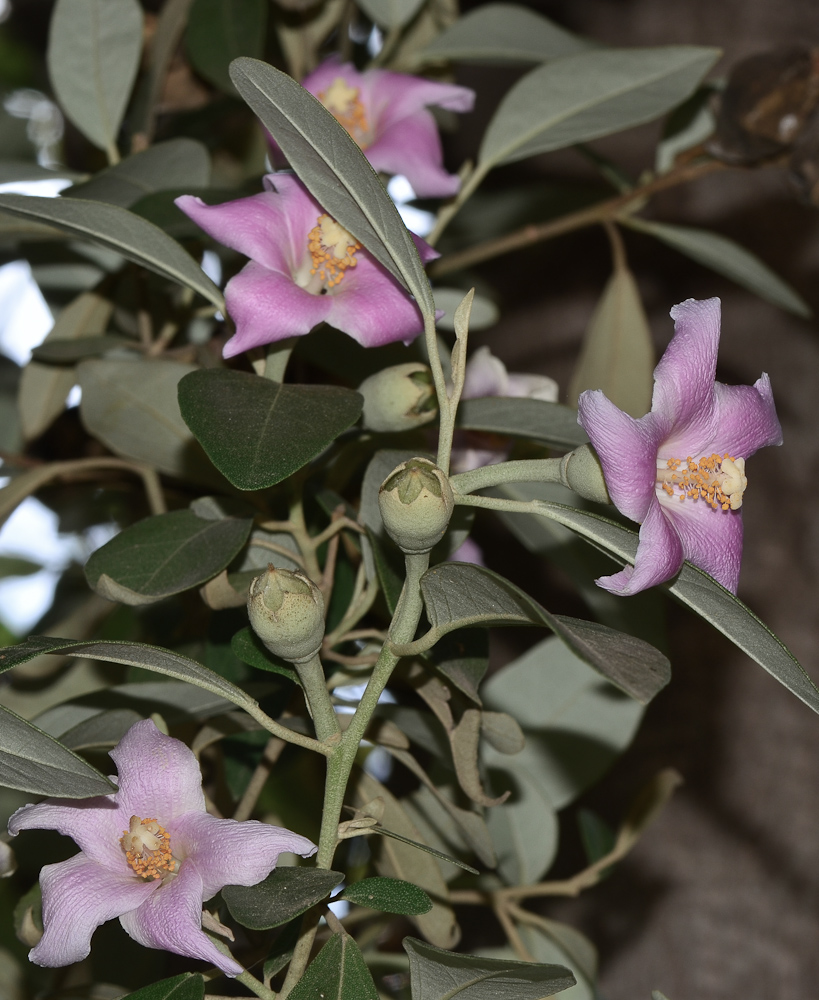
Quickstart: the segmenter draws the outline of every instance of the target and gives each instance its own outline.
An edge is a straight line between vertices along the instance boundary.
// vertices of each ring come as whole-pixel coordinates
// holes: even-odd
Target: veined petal
[[[230,977],[242,973],[242,966],[217,948],[201,928],[202,904],[203,898],[202,879],[193,861],[189,859],[182,864],[178,875],[162,886],[137,908],[120,915],[121,925],[131,937],[143,946],[160,949],[214,964]]]
[[[144,720],[133,724],[110,754],[117,766],[119,777],[118,802],[125,814],[157,819],[163,826],[172,819],[193,811],[205,812],[205,801],[201,786],[202,778],[198,762],[189,748],[181,741],[162,734],[151,720]]]
[[[227,311],[236,324],[236,334],[224,345],[223,356],[228,358],[254,347],[275,342],[284,338],[306,334],[319,323],[327,319],[331,309],[332,296],[326,295],[315,295],[298,286],[290,277],[267,269],[252,260],[228,282],[225,291]]]
[[[157,883],[146,883],[136,878],[116,874],[87,857],[82,852],[66,861],[42,867],[40,876],[43,898],[43,913],[44,933],[42,939],[29,953],[30,960],[36,964],[49,967],[65,966],[81,960],[89,954],[92,934],[101,924],[143,904],[157,890]]]
[[[740,511],[714,510],[702,500],[679,502],[677,498],[659,501],[668,515],[673,514],[673,525],[681,541],[684,558],[708,573],[732,593],[736,593],[741,563],[743,532],[743,523]]]
[[[193,860],[203,883],[202,898],[207,900],[226,885],[253,885],[265,878],[275,867],[281,852],[292,852],[305,857],[312,856],[318,848],[310,840],[286,829],[252,820],[240,822],[230,819],[218,819],[205,813],[192,813],[175,821],[169,830],[173,843],[179,843],[187,856]]]
[[[375,141],[366,149],[366,155],[375,170],[391,174],[404,174],[418,197],[449,197],[457,193],[460,187],[460,177],[448,173],[443,167],[443,152],[437,126],[433,117],[428,111],[421,109],[408,116],[396,119],[378,129]]]
[[[393,277],[379,264],[367,256],[359,254],[356,268],[346,272],[343,281],[329,294],[321,298],[330,304],[326,318],[328,323],[349,335],[365,347],[381,346],[388,343],[411,340],[423,330],[423,321],[419,308]]]
[[[274,193],[281,208],[284,231],[286,235],[285,246],[292,269],[294,275],[308,254],[308,236],[325,210],[318,204],[301,181],[293,174],[286,171],[267,174],[262,180],[265,191]],[[261,258],[256,258],[262,263]]]
[[[681,539],[676,530],[676,519],[670,516],[655,495],[640,528],[639,541],[634,567],[628,566],[616,574],[600,578],[595,581],[602,588],[621,596],[633,595],[671,578],[679,571],[685,558]]]
[[[435,106],[458,112],[467,112],[473,109],[476,93],[469,88],[436,82],[425,78],[383,70],[377,70],[364,74],[365,85],[369,92],[365,92],[365,104],[377,112],[377,129],[384,129],[424,108]]]
[[[656,499],[655,486],[657,470],[656,463],[658,447],[670,428],[670,423],[663,413],[650,413],[638,419],[623,412],[610,401],[601,390],[588,390],[582,393],[578,401],[578,421],[587,433],[601,461],[608,490],[612,500],[620,511],[633,520],[643,522]]]

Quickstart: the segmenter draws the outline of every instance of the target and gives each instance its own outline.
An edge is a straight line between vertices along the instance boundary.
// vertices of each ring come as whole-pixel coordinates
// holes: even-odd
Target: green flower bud
[[[563,457],[560,469],[560,479],[562,483],[584,498],[601,503],[608,504],[612,503],[607,489],[603,472],[598,455],[591,445],[583,445]]]
[[[454,508],[453,494],[447,477],[435,464],[425,458],[413,458],[397,467],[380,487],[379,503],[382,520],[389,535],[405,553],[421,553],[429,551],[444,535]]]
[[[254,578],[250,586],[248,601],[248,612],[251,626],[269,651],[275,655],[291,663],[306,662],[313,658],[321,647],[325,630],[323,597],[319,589],[302,573],[276,568],[271,564],[266,572]]]
[[[358,390],[364,396],[363,415],[363,426],[367,429],[380,432],[399,432],[421,426],[433,420],[437,413],[437,403],[430,368],[416,361],[387,368],[369,377],[362,382]]]

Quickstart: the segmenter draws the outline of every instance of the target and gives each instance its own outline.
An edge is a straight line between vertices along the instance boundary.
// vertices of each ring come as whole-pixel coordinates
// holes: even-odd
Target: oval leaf
[[[416,915],[430,912],[433,904],[426,892],[410,882],[404,880],[386,877],[370,877],[348,886],[341,894],[339,898],[359,905],[386,912],[405,915]]]
[[[92,588],[108,596],[100,582],[104,576],[149,602],[199,586],[223,570],[242,548],[249,535],[253,520],[236,518],[206,519],[198,517],[190,510],[180,510],[147,518],[125,529],[91,555],[85,566],[86,578]],[[146,603],[140,600],[125,603]]]
[[[310,964],[301,979],[289,995],[290,1000],[314,1000],[325,997],[335,1000],[379,1000],[379,995],[361,952],[353,939],[346,933],[333,935]]]
[[[588,442],[588,437],[577,421],[577,412],[567,406],[536,399],[504,397],[486,397],[460,401],[457,417],[457,426],[464,429],[534,439],[552,447],[570,450]]]
[[[530,72],[509,91],[498,108],[484,136],[479,155],[479,163],[483,171],[496,164],[512,162],[535,154],[562,148],[614,133],[657,118],[681,102],[692,92],[721,53],[717,49],[692,46],[670,46],[660,48],[597,50],[581,53],[551,62]]]
[[[257,57],[262,55],[264,47],[269,3],[265,0],[243,0],[238,4],[233,0],[195,0],[189,16],[185,40],[188,55],[195,69],[206,79],[225,92],[235,94],[229,72],[230,62],[241,56]]]
[[[315,868],[291,867],[280,867],[275,869],[262,881],[252,886],[226,886],[222,891],[222,896],[232,916],[242,925],[254,930],[265,930],[280,926],[298,916],[323,899],[344,879],[343,873]]]
[[[264,489],[284,480],[319,454],[340,434],[356,421],[362,410],[363,399],[357,392],[341,387],[280,384],[253,374],[224,369],[206,369],[192,372],[179,382],[179,406],[185,421],[216,466],[235,487],[244,490]]]
[[[376,24],[388,29],[400,28],[409,22],[413,18],[423,5],[426,0],[359,0],[359,5],[366,15],[372,19]]]

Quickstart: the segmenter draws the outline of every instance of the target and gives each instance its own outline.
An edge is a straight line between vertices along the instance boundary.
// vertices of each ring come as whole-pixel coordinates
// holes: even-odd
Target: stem
[[[446,379],[440,359],[434,315],[424,314],[424,335],[428,360],[432,374],[438,403],[440,425],[437,464],[447,474],[455,423],[452,418]]]
[[[453,476],[449,481],[455,493],[463,496],[478,490],[514,482],[561,482],[560,474],[562,459],[542,459],[505,462],[483,467]]]
[[[249,819],[270,773],[286,745],[285,741],[273,736],[267,743],[261,759],[254,772],[247,787],[234,812],[233,819],[240,821]]]
[[[432,232],[426,238],[427,244],[434,246],[450,222],[481,182],[489,169],[478,165],[464,179],[457,195],[452,202],[441,209]]]
[[[242,983],[262,1000],[277,1000],[277,996],[273,991],[269,989],[249,972],[246,970],[235,977],[236,981]]]
[[[314,725],[317,737],[324,744],[340,734],[340,725],[327,690],[324,670],[317,652],[308,662],[294,663]]]
[[[242,705],[245,711],[259,722],[262,727],[273,735],[285,741],[319,753],[327,757],[332,756],[334,749],[317,740],[287,728],[271,718],[257,705]]]

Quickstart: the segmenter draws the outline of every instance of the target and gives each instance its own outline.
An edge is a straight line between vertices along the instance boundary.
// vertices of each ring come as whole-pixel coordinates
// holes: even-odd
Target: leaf
[[[575,984],[575,978],[569,970],[561,966],[498,960],[449,952],[407,936],[402,944],[409,956],[412,993],[412,1000],[510,1000],[543,1000]]]
[[[266,649],[259,638],[250,626],[246,626],[234,635],[231,641],[231,649],[235,656],[244,663],[253,667],[281,675],[294,682],[299,683],[297,674],[294,668],[285,662],[274,656]]]
[[[63,196],[103,202],[128,208],[144,197],[155,192],[181,188],[193,189],[209,187],[211,171],[209,153],[203,143],[187,138],[176,138],[155,145],[97,173],[88,181],[68,189]]]
[[[191,510],[180,510],[146,518],[123,530],[89,557],[85,567],[86,578],[90,586],[103,596],[129,604],[138,605],[151,603],[200,585],[213,577],[226,567],[246,543],[253,523],[251,519],[225,518],[219,520],[199,518]]]
[[[553,809],[561,809],[599,778],[631,741],[642,717],[643,709],[638,703],[622,695],[554,637],[549,637],[491,677],[483,686],[484,703],[491,709],[510,713],[520,724],[526,738],[524,749],[514,756],[505,756],[489,747],[484,748],[483,757],[486,765],[501,772],[496,784],[508,788],[507,773],[519,787],[524,796],[530,784]],[[503,810],[494,810],[488,815],[491,830],[495,812]]]
[[[324,869],[286,866],[276,868],[262,881],[252,886],[226,886],[222,891],[222,896],[232,916],[244,926],[254,930],[267,930],[285,924],[328,896],[331,890],[344,880],[344,874]]]
[[[59,734],[60,741],[71,750],[106,749],[115,746],[133,724],[143,718],[133,709],[115,709],[110,711],[102,711]]]
[[[513,755],[520,752],[524,748],[525,739],[518,723],[512,716],[504,712],[483,711],[481,715],[481,734],[495,750],[506,755]]]
[[[395,206],[358,145],[320,102],[287,75],[258,60],[240,58],[231,65],[231,78],[242,96],[276,140],[296,172],[318,202],[414,295],[421,310],[426,316],[433,316],[435,311],[431,290],[416,247]]]
[[[444,312],[444,316],[437,320],[437,325],[439,329],[451,331],[455,329],[454,318],[456,311],[463,300],[465,294],[461,289],[451,288],[435,287],[433,291],[436,307]],[[497,307],[490,299],[476,295],[472,301],[469,319],[469,331],[473,332],[493,326],[499,320],[499,311]]]
[[[595,623],[552,615],[511,582],[483,567],[465,563],[450,562],[440,564],[427,571],[421,578],[421,589],[431,629],[413,647],[429,648],[439,637],[459,628],[476,625],[545,625],[564,641],[571,650],[632,697],[643,703],[650,701],[670,680],[670,665],[664,655],[644,641]],[[400,646],[394,646],[400,655],[407,655]]]
[[[43,568],[41,564],[33,562],[21,556],[7,555],[0,555],[0,577],[28,576],[38,572]]]
[[[330,1000],[378,1000],[379,995],[361,952],[352,937],[345,933],[333,935],[310,964],[302,977],[289,994],[290,1000],[315,1000],[325,996]]]
[[[589,48],[593,44],[566,31],[542,15],[517,4],[507,3],[489,3],[470,11],[442,32],[418,54],[418,61],[437,61],[441,59],[473,63],[538,63],[571,55]]]
[[[157,982],[124,996],[121,1000],[203,1000],[204,994],[204,979],[200,974],[182,973],[183,974]]]
[[[382,28],[393,29],[401,28],[412,20],[424,4],[426,0],[360,0],[360,7],[369,18]]]
[[[232,0],[195,0],[190,12],[185,40],[188,55],[193,66],[205,79],[227,93],[235,94],[228,71],[232,60],[241,56],[260,57],[263,53],[266,32],[268,5],[267,0],[243,0],[238,5]]]
[[[135,360],[105,359],[87,359],[77,367],[77,379],[82,390],[80,417],[87,430],[117,455],[153,466],[163,472],[205,485],[223,487],[224,481],[193,436],[181,416],[177,399],[177,386],[181,378],[195,370],[195,366],[169,359]]]
[[[56,365],[67,366],[90,357],[95,357],[116,349],[133,347],[133,341],[116,335],[99,335],[95,336],[86,336],[70,341],[47,341],[32,350],[32,356],[34,360],[52,368]],[[72,379],[76,384],[76,377],[72,371]]]
[[[426,892],[412,883],[399,879],[383,877],[370,877],[350,885],[340,894],[339,898],[356,904],[385,912],[406,915],[416,915],[425,913],[432,909],[432,902]]]
[[[569,450],[589,442],[587,435],[577,422],[577,412],[569,407],[537,399],[502,397],[487,397],[464,400],[459,404],[456,424],[459,428],[533,439],[553,447]]]
[[[636,283],[630,270],[620,263],[609,280],[587,328],[580,357],[569,386],[568,399],[574,407],[581,392],[591,389],[601,389],[616,406],[635,417],[641,417],[650,410],[653,387],[654,351],[650,331]]]
[[[51,19],[47,55],[48,72],[57,98],[67,116],[91,142],[110,153],[116,149],[116,139],[136,74],[142,47],[143,14],[138,0],[57,0]]]
[[[194,660],[162,648],[146,644],[121,641],[103,641],[93,640],[83,641],[45,636],[32,636],[21,643],[0,650],[0,673],[45,653],[56,653],[67,656],[80,656],[139,667],[157,672],[205,689],[246,710],[254,709],[257,703],[242,690]],[[145,685],[134,685],[139,689]]]
[[[686,561],[673,583],[665,585],[669,593],[711,624],[813,710],[819,713],[819,690],[787,647],[743,602],[703,571]],[[547,501],[531,500],[531,513],[551,518],[568,527],[622,564],[633,563],[637,548],[638,532],[599,515]],[[506,486],[503,492],[508,496],[515,496],[515,491]]]
[[[448,681],[475,702],[481,704],[478,688],[489,666],[489,645],[487,632],[483,629],[467,629],[443,638],[426,656]]]
[[[76,798],[110,794],[116,790],[116,786],[98,771],[62,744],[4,706],[0,706],[0,785],[39,795]]]
[[[597,1000],[598,996],[595,986],[597,957],[593,946],[586,937],[567,925],[540,917],[536,926],[526,925],[519,928],[524,945],[530,953],[537,961],[545,963],[558,963],[570,969],[577,980],[577,984],[565,992],[563,1000]],[[588,974],[587,969],[591,969],[592,975]],[[579,956],[581,961],[577,960],[575,956]]]
[[[497,798],[490,797],[484,791],[478,764],[478,752],[481,727],[481,711],[471,706],[464,711],[458,723],[449,733],[453,761],[460,787],[473,802],[485,807],[497,806],[506,800],[510,793],[507,789]]]
[[[30,220],[45,222],[73,235],[99,244],[172,281],[192,289],[212,303],[221,311],[225,309],[223,297],[216,285],[209,279],[196,261],[173,239],[153,224],[123,208],[102,202],[72,198],[47,198],[3,193],[0,197],[0,209]]]
[[[179,405],[183,418],[216,466],[235,487],[244,490],[264,489],[284,480],[319,454],[359,418],[364,400],[357,392],[338,386],[291,385],[274,382],[256,375],[227,369],[212,368],[194,371],[180,381],[178,391]]]
[[[806,318],[812,317],[811,307],[785,282],[752,253],[728,238],[708,230],[649,221],[624,215],[619,221],[635,230],[651,235],[699,263],[724,276],[769,302],[785,310]]]
[[[688,96],[720,55],[717,49],[693,46],[669,46],[652,48],[587,51],[554,61],[533,70],[512,87],[501,102],[485,133],[478,158],[480,168],[484,173],[493,166],[576,144],[624,130],[659,117]]]
[[[472,874],[477,875],[481,874],[478,870],[459,860],[435,849],[427,844],[416,841],[398,834],[394,831],[381,827],[376,826],[371,828],[371,832],[390,838],[428,854],[442,861],[460,868]]]

